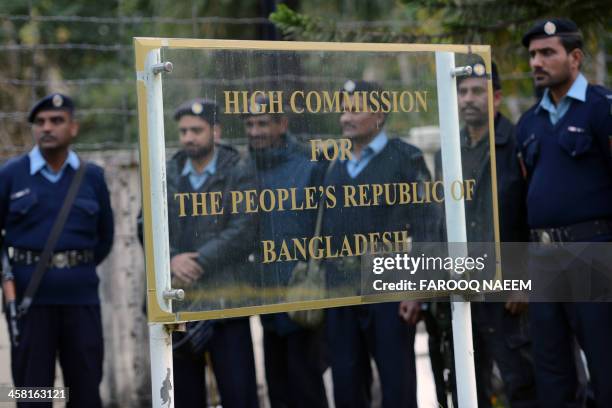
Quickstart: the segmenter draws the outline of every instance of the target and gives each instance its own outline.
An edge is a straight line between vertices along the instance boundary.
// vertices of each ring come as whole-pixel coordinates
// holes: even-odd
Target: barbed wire
[[[84,16],[57,16],[31,15],[14,15],[0,14],[0,19],[12,21],[58,22],[71,23],[119,24],[132,24],[155,23],[186,25],[190,25],[194,23],[203,24],[227,24],[240,25],[263,24],[273,24],[267,19],[262,17],[254,18],[218,17],[220,16],[201,17],[179,18],[156,16],[128,16],[106,17]],[[383,28],[391,26],[398,27],[417,27],[421,23],[411,20],[379,20],[375,21],[359,20],[354,21],[342,21],[336,22],[336,26],[344,28],[350,28],[354,29],[363,28]]]
[[[132,50],[133,49],[132,45],[120,44],[105,45],[95,44],[86,44],[67,43],[65,44],[18,44],[0,45],[0,51],[23,51],[46,50],[86,50],[90,51],[113,52],[128,50]]]
[[[133,116],[137,115],[137,110],[133,109],[114,109],[96,108],[94,109],[79,109],[75,112],[77,117],[85,117],[91,115],[112,115],[129,116]],[[5,119],[22,119],[28,116],[30,112],[21,111],[16,112],[0,112],[0,120]]]
[[[190,25],[194,23],[207,24],[231,24],[240,25],[263,24],[272,24],[268,19],[261,17],[252,18],[220,17],[216,16],[206,17],[176,18],[156,16],[126,16],[106,17],[84,16],[57,16],[27,15],[12,15],[0,14],[0,19],[12,21],[62,22],[110,24],[132,24],[155,23],[185,25]]]

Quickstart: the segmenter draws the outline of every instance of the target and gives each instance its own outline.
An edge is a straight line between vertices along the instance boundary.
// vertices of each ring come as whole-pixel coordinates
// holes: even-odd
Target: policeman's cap
[[[347,80],[343,85],[341,91],[350,94],[357,92],[368,92],[366,93],[374,92],[378,92],[378,93],[382,92],[382,87],[377,83],[373,81],[359,80]]]
[[[283,102],[282,102],[282,112],[278,112],[278,106],[276,101],[270,99],[268,95],[259,92],[253,95],[255,96],[249,98],[249,102],[247,110],[242,113],[242,117],[245,118],[251,115],[258,115],[267,114],[277,118],[283,115],[283,113],[287,111],[291,111],[290,107]],[[271,102],[274,103],[274,107],[271,109]],[[273,112],[270,110],[276,110]]]
[[[381,86],[376,82],[372,81],[360,80],[354,80],[348,79],[343,85],[340,91],[352,95],[357,92],[364,92],[368,93],[376,92],[380,95],[383,90]],[[370,98],[366,98],[367,103],[370,108],[376,108],[372,102]]]
[[[200,117],[202,119],[212,126],[219,123],[219,110],[217,104],[211,100],[203,98],[197,98],[181,104],[175,111],[174,118],[177,122],[183,116],[187,115]]]
[[[28,122],[33,123],[35,118],[38,113],[42,111],[55,110],[67,111],[72,115],[74,111],[75,106],[73,100],[69,97],[63,94],[57,93],[52,94],[48,95],[36,102],[31,109],[28,116]]]
[[[468,76],[457,76],[457,84],[460,84],[464,79],[471,78],[479,78],[483,77],[485,78],[489,77],[486,73],[485,65],[481,62],[475,62],[477,63],[467,64],[472,67],[472,73]],[[495,62],[492,62],[492,71],[490,76],[491,77],[493,89],[496,90],[501,90],[501,82]]]
[[[569,19],[563,18],[552,18],[539,21],[529,29],[522,39],[522,44],[528,49],[531,39],[544,38],[556,36],[581,36],[581,33],[576,23]]]

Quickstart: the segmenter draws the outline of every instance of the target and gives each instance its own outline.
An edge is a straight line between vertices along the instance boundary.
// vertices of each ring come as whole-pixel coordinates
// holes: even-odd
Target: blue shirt
[[[214,175],[216,171],[217,157],[217,152],[215,151],[213,158],[200,174],[192,165],[191,159],[187,159],[180,176],[189,176],[189,180],[191,185],[193,189],[198,190],[206,181],[210,176]]]
[[[582,72],[577,77],[567,93],[559,102],[556,106],[551,99],[549,88],[548,87],[545,91],[541,101],[536,109],[537,114],[541,108],[545,110],[549,113],[549,118],[552,124],[554,125],[566,114],[570,107],[571,103],[571,99],[575,99],[581,102],[586,102],[586,94],[588,83]]]
[[[362,150],[359,158],[354,157],[346,161],[347,171],[351,178],[356,178],[372,159],[382,151],[387,144],[388,138],[384,130],[383,130],[365,147]]]
[[[34,175],[41,171],[41,175],[51,182],[56,183],[60,180],[64,173],[66,166],[70,166],[75,170],[79,169],[80,161],[77,155],[71,150],[69,150],[67,158],[57,173],[50,167],[42,155],[37,144],[28,154],[30,161],[30,175]]]

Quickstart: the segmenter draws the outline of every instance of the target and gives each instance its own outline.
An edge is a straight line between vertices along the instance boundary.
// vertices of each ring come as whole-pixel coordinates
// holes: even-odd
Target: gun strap
[[[26,314],[39,287],[52,255],[60,235],[63,229],[68,216],[79,189],[87,166],[87,162],[81,161],[80,165],[75,173],[61,208],[50,232],[39,260],[32,275],[18,309],[18,313],[21,318]]]
[[[322,194],[318,204],[319,206],[317,212],[314,235],[315,237],[319,236],[321,231],[324,211],[325,199],[325,194]],[[336,159],[329,164],[323,176],[323,180],[320,182],[324,185],[325,181],[331,173],[332,170],[338,160]],[[309,262],[309,266],[315,266],[320,263],[320,260],[315,260],[311,259]],[[319,241],[317,240],[314,244],[314,252],[318,251],[319,247]]]

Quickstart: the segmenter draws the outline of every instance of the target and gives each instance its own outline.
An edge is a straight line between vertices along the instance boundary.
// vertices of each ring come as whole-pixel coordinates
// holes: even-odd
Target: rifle
[[[14,347],[17,347],[19,343],[19,331],[17,323],[18,318],[16,300],[16,292],[14,278],[6,251],[2,251],[2,274],[1,272],[2,287],[6,308],[6,313],[8,313],[9,321],[9,329],[11,336],[11,342]]]

